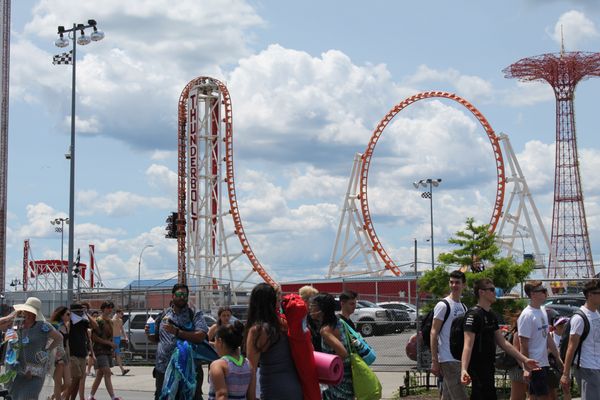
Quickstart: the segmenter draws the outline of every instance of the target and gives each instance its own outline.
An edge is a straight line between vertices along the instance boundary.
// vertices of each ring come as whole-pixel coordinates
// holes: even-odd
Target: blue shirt
[[[160,321],[159,332],[159,340],[156,358],[156,370],[161,373],[165,372],[169,361],[176,346],[177,339],[174,335],[167,332],[164,328],[167,318],[172,320],[174,324],[178,326],[181,330],[190,331],[201,331],[207,334],[208,328],[203,316],[203,311],[193,312],[187,305],[177,314],[172,308],[168,308],[162,315],[163,320]],[[189,320],[191,315],[193,315],[193,321]]]

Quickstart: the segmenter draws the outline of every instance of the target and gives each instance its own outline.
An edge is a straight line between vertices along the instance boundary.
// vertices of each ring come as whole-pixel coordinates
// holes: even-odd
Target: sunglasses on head
[[[182,298],[186,298],[188,297],[188,293],[184,292],[176,292],[174,293],[175,297]]]

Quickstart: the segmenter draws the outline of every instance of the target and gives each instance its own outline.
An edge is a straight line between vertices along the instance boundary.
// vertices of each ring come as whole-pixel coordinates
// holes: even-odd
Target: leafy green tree
[[[495,262],[500,251],[495,242],[495,235],[489,233],[489,225],[476,225],[473,218],[469,217],[466,221],[466,229],[456,232],[455,237],[451,237],[448,242],[460,247],[448,253],[441,253],[438,258],[441,263],[445,265],[455,264],[459,266],[469,266],[471,271],[478,272],[483,270],[483,264]]]
[[[500,250],[495,242],[495,235],[489,232],[489,225],[475,225],[473,218],[467,218],[465,230],[458,231],[455,236],[449,239],[449,243],[459,246],[448,253],[441,253],[438,259],[443,264],[432,271],[427,271],[419,280],[419,292],[431,294],[436,300],[449,294],[449,288],[448,284],[450,271],[461,268],[466,271],[467,287],[463,294],[463,301],[468,307],[473,305],[477,302],[472,290],[475,281],[481,278],[489,278],[493,280],[495,286],[502,289],[506,292],[527,279],[534,267],[534,262],[530,260],[517,264],[512,258],[500,257]],[[500,315],[508,316],[524,308],[526,300],[508,300],[497,302],[491,307]],[[431,308],[435,304],[429,304],[425,309]]]

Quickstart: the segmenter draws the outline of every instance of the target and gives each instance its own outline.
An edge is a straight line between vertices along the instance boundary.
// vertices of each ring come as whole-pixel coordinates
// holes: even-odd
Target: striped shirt
[[[252,375],[252,371],[248,360],[242,356],[237,360],[230,356],[223,356],[221,359],[227,360],[227,373],[225,378],[228,394],[228,399],[245,400],[247,391],[251,381]],[[212,382],[209,380],[210,387],[208,397],[209,400],[214,400],[216,397],[216,392]]]

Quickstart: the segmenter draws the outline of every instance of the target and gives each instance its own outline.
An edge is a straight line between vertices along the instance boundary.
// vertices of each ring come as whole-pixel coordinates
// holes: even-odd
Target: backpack
[[[426,348],[430,348],[431,342],[430,336],[433,323],[434,315],[434,311],[435,307],[429,311],[424,318],[422,322],[421,329],[422,343]],[[446,298],[441,300],[446,306],[446,310],[444,318],[442,323],[442,327],[448,318],[450,313],[450,306]]]
[[[504,370],[508,370],[518,365],[517,360],[505,352],[501,347],[497,347],[494,364],[496,369]],[[513,338],[518,329],[513,328],[503,334],[504,338],[512,345]]]
[[[452,322],[450,330],[450,350],[453,357],[457,360],[461,360],[464,343],[464,320],[467,313],[456,317]],[[475,310],[479,312],[482,310],[479,306],[475,306],[468,311]],[[481,346],[481,340],[480,343]]]
[[[574,310],[573,316],[576,315],[580,316],[583,319],[584,325],[583,331],[577,348],[575,351],[573,361],[575,361],[575,357],[577,357],[576,367],[579,367],[580,363],[581,351],[582,343],[587,337],[589,333],[590,329],[590,324],[588,319],[584,312],[580,309]],[[571,320],[569,320],[566,325],[565,330],[561,338],[559,349],[560,356],[563,361],[565,360],[567,350],[570,336],[571,324]]]

